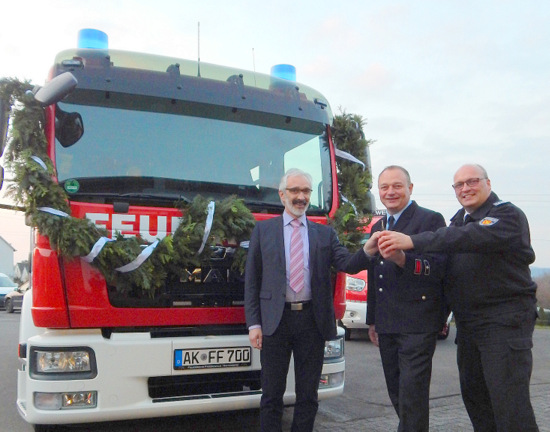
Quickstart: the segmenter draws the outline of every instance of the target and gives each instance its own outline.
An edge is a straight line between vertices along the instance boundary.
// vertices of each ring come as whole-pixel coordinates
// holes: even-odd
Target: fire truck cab
[[[271,218],[284,210],[277,193],[279,179],[290,167],[301,167],[313,176],[313,190],[308,218],[325,224],[339,206],[335,152],[330,130],[332,115],[328,102],[321,93],[295,81],[295,70],[287,65],[275,67],[270,75],[168,57],[112,50],[106,44],[106,36],[87,32],[94,42],[58,53],[51,72],[52,83],[63,75],[61,89],[43,87],[53,97],[45,110],[45,128],[49,156],[55,166],[58,183],[66,192],[73,217],[88,219],[112,236],[140,236],[151,243],[175,232],[182,213],[173,206],[176,201],[190,201],[198,195],[217,200],[232,195],[242,198],[257,219]],[[186,278],[168,276],[165,286],[153,295],[109,285],[99,270],[81,257],[62,258],[42,233],[35,231],[32,255],[32,287],[25,299],[21,314],[17,407],[22,417],[39,431],[49,430],[50,425],[107,421],[257,408],[261,397],[259,352],[251,349],[244,317],[244,278],[230,268],[235,248],[221,243],[208,266],[187,269]],[[344,331],[340,328],[338,339],[326,342],[325,359],[319,390],[320,399],[341,395],[344,387]],[[339,320],[345,311],[344,285],[335,283],[335,304]],[[295,401],[293,370],[288,374],[285,404]],[[61,99],[54,97],[60,90],[67,94]]]

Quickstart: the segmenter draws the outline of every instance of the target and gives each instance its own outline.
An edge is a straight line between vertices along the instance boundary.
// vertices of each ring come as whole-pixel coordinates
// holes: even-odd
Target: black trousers
[[[432,360],[436,345],[437,337],[437,332],[431,333],[387,334],[379,334],[379,341],[380,351],[384,373],[389,396],[399,418],[398,432],[429,432],[429,393],[432,368]]]
[[[323,364],[325,342],[318,330],[313,315],[313,311],[311,307],[301,311],[293,311],[285,309],[281,322],[273,335],[263,337],[263,347],[261,353],[261,370],[262,393],[260,409],[261,432],[282,432],[283,397],[286,387],[286,380],[292,353],[294,358],[296,402],[294,408],[294,414],[291,432],[312,432],[318,407],[318,387]]]
[[[535,311],[531,309],[526,311],[501,314],[497,317],[491,317],[491,321],[474,323],[457,321],[457,358],[462,396],[475,432],[538,432],[538,428],[531,403],[529,386],[533,363],[532,358],[532,338],[536,316]]]

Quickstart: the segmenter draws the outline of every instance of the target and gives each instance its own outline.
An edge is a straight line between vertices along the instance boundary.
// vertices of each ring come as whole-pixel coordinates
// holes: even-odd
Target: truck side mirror
[[[54,78],[36,91],[34,95],[36,101],[38,101],[43,106],[47,106],[58,102],[72,92],[78,83],[75,77],[70,72],[66,72]]]
[[[75,77],[68,71],[57,76],[36,91],[34,97],[43,106],[47,106],[59,102],[74,90],[78,83]],[[82,118],[79,113],[66,113],[56,106],[56,125],[55,129],[56,137],[63,147],[69,147],[78,141],[81,137],[84,131]]]
[[[56,107],[55,136],[61,145],[66,148],[71,146],[77,142],[82,136],[84,132],[84,127],[82,118],[80,114],[76,112],[68,113],[62,110],[57,105]]]

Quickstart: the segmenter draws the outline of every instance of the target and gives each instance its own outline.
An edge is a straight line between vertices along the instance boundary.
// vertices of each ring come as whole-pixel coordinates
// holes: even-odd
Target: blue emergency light
[[[296,69],[293,65],[285,64],[280,64],[272,66],[271,71],[271,76],[295,82],[296,80]]]
[[[107,34],[102,31],[94,29],[81,29],[78,34],[78,43],[77,47],[80,48],[103,49],[108,49],[108,38]]]

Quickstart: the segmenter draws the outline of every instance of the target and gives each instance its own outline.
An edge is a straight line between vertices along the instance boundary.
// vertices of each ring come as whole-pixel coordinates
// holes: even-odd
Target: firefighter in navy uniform
[[[399,418],[398,432],[429,432],[429,395],[433,355],[435,351],[438,333],[443,326],[442,305],[443,288],[442,283],[446,267],[446,258],[444,254],[423,254],[399,251],[393,257],[383,258],[377,254],[376,242],[369,239],[365,246],[366,253],[371,256],[368,271],[369,280],[367,322],[369,326],[369,339],[379,348],[389,397]],[[445,220],[441,214],[419,206],[411,197],[413,186],[408,171],[403,167],[392,165],[383,169],[378,178],[378,185],[381,201],[387,209],[387,216],[376,223],[372,228],[371,233],[389,229],[408,234],[433,231],[446,226]]]
[[[445,295],[454,313],[457,330],[457,358],[462,396],[475,432],[534,432],[538,430],[530,399],[529,385],[532,368],[532,338],[536,317],[536,286],[531,277],[529,266],[536,258],[531,246],[528,222],[523,212],[511,203],[501,201],[491,190],[490,181],[484,168],[478,165],[464,165],[455,174],[453,187],[457,198],[463,207],[452,219],[450,227],[410,236],[388,231],[377,233],[379,250],[383,256],[399,250],[414,249],[419,252],[444,252],[448,254],[448,269]]]

